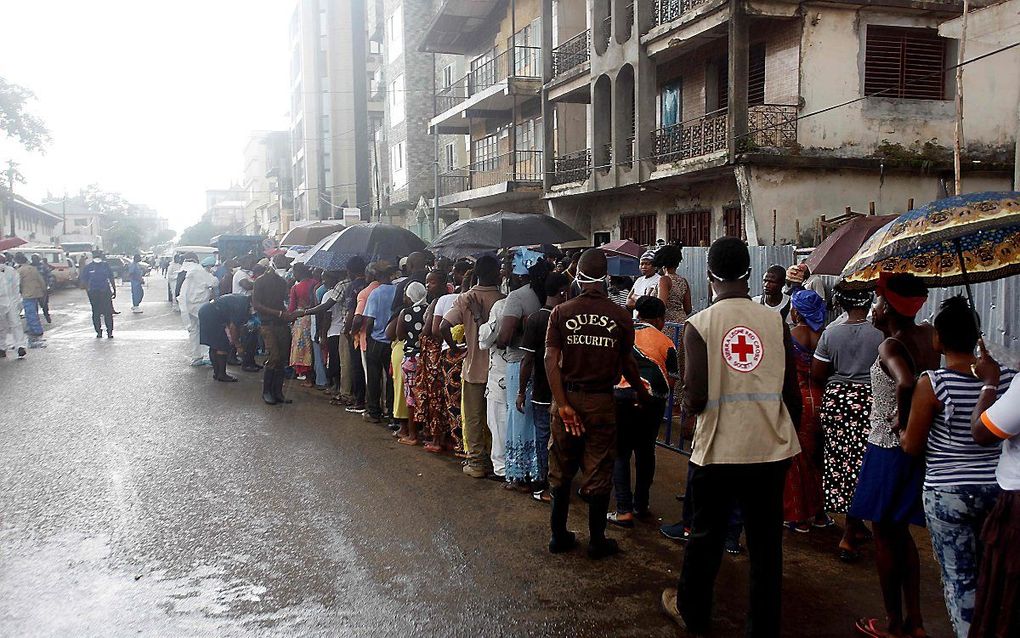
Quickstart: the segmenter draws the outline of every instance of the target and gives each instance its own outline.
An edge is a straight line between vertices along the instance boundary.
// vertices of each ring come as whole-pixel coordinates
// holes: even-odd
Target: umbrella
[[[23,245],[27,243],[27,241],[15,236],[14,236],[3,239],[0,239],[0,251],[7,250]]]
[[[630,257],[638,258],[644,253],[644,249],[638,244],[630,240],[622,239],[609,242],[601,246],[600,249],[612,255],[612,254]]]
[[[370,260],[385,259],[395,262],[400,258],[426,248],[425,242],[412,232],[403,228],[383,223],[368,223],[355,225],[330,235],[310,249],[305,261],[309,266],[332,270],[344,268],[348,259],[354,256],[360,256]]]
[[[813,250],[810,255],[805,261],[812,274],[825,275],[840,275],[850,259],[861,247],[863,243],[881,228],[898,216],[890,215],[878,216],[870,215],[857,217],[840,227]]]
[[[1020,272],[1020,192],[987,192],[954,196],[936,201],[903,214],[887,224],[865,242],[843,271],[842,276],[850,285],[869,286],[876,282],[881,272],[911,273],[919,277],[930,287],[967,286],[969,295],[969,284],[1000,279]]]
[[[517,213],[501,211],[486,216],[457,221],[446,228],[430,247],[438,255],[453,257],[495,252],[503,248],[541,244],[554,244],[585,239],[579,233],[561,221],[548,215],[536,213]]]
[[[607,271],[610,276],[638,277],[641,276],[638,258],[627,256],[611,255],[607,257]]]
[[[304,245],[295,245],[288,248],[285,253],[285,257],[289,259],[296,259],[300,257],[309,251],[309,247]]]
[[[329,235],[345,228],[344,222],[338,220],[323,220],[292,228],[282,239],[280,243],[281,246],[291,246],[298,245],[309,246],[315,244]]]

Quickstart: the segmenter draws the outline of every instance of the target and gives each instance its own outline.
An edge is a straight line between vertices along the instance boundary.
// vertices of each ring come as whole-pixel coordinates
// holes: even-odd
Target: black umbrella
[[[323,220],[300,226],[293,227],[282,239],[280,243],[281,246],[292,246],[296,245],[307,246],[314,245],[332,233],[345,229],[345,224],[339,220]]]
[[[501,211],[481,217],[458,221],[446,228],[440,236],[431,244],[430,249],[438,255],[454,257],[494,252],[504,248],[542,244],[554,244],[582,240],[586,238],[561,221],[548,215],[536,213],[517,213]]]
[[[425,242],[408,230],[387,224],[377,223],[369,223],[350,226],[334,236],[328,237],[314,247],[314,254],[308,257],[305,263],[309,266],[322,268],[326,270],[335,270],[345,267],[347,260],[354,256],[360,256],[369,260],[386,259],[395,262],[413,252],[424,250],[426,246]]]

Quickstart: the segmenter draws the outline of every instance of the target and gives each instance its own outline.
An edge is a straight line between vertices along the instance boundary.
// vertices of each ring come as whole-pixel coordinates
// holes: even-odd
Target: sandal
[[[859,561],[861,556],[858,551],[840,547],[838,553],[838,559],[842,562],[848,564],[853,564]]]
[[[424,450],[431,453],[438,454],[443,452],[443,448],[440,446],[432,443],[428,443],[423,446]]]
[[[855,622],[855,627],[860,633],[873,638],[888,638],[889,634],[877,626],[881,624],[881,621],[877,618],[860,618]]]
[[[410,446],[417,446],[419,442],[415,437],[415,439],[402,437],[398,439],[398,443]]]
[[[539,502],[546,503],[551,503],[551,496],[549,492],[545,490],[540,491],[532,493],[532,499]]]
[[[633,518],[627,519],[620,519],[621,514],[618,512],[611,512],[607,514],[607,521],[610,523],[623,528],[634,528],[634,523]]]

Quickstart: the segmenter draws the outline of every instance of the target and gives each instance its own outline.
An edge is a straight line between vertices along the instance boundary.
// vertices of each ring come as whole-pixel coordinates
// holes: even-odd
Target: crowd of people
[[[25,358],[29,348],[46,348],[43,319],[47,325],[52,322],[49,305],[50,292],[55,284],[52,266],[38,254],[27,255],[23,252],[0,254],[0,358],[6,358],[9,352],[16,352],[19,359]]]
[[[211,365],[216,382],[237,381],[226,369],[232,364],[263,375],[262,399],[271,406],[292,402],[284,394],[286,379],[323,391],[337,408],[390,429],[400,443],[460,458],[466,477],[492,480],[550,506],[550,552],[568,552],[578,544],[566,521],[574,493],[588,506],[588,556],[597,560],[619,551],[606,525],[628,528],[648,518],[657,438],[671,396],[681,420],[693,420],[693,439],[682,521],[661,532],[687,543],[679,584],[661,595],[665,612],[694,635],[709,631],[714,584],[723,551],[739,553],[742,530],[750,559],[749,636],[777,636],[781,620],[782,535],[833,527],[832,513],[846,516],[843,534],[833,552],[843,562],[859,562],[863,545],[872,541],[885,617],[862,616],[855,627],[868,636],[924,636],[918,551],[909,526],[927,526],[941,574],[947,608],[957,637],[1016,635],[1020,628],[1016,542],[1020,527],[1020,393],[1013,368],[999,366],[983,348],[979,316],[961,296],[946,300],[928,323],[916,320],[929,295],[922,282],[910,274],[882,275],[874,293],[839,284],[831,291],[803,265],[767,268],[759,297],[750,298],[750,257],[744,242],[722,237],[708,251],[711,305],[694,313],[689,282],[677,272],[683,254],[678,246],[661,246],[640,256],[640,278],[609,277],[605,252],[594,249],[562,259],[525,247],[456,261],[417,251],[395,263],[351,257],[342,270],[325,272],[281,258],[226,260],[186,254],[168,266],[169,294],[188,328],[191,365]],[[89,277],[104,309],[116,288],[99,265]],[[663,332],[667,323],[684,326],[679,344]],[[259,349],[267,355],[263,370],[254,357]]]

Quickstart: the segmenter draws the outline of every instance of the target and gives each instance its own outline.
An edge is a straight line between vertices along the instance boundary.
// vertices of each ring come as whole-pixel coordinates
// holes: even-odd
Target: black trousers
[[[340,335],[336,335],[327,337],[327,377],[332,385],[335,385],[339,392],[341,370],[340,363]]]
[[[256,365],[255,357],[259,342],[259,332],[256,330],[252,330],[245,326],[242,329],[242,336],[241,336],[244,352],[242,361],[242,365],[248,366],[252,366]]]
[[[356,339],[352,336],[348,344],[349,348],[350,370],[344,370],[342,374],[351,374],[351,391],[355,406],[364,406],[366,402],[366,377],[364,368],[362,364],[362,351],[354,346]]]
[[[368,336],[367,342],[366,361],[367,370],[366,411],[370,416],[381,417],[385,415],[392,415],[393,401],[393,385],[389,378],[389,371],[391,359],[392,349],[390,344],[377,341]]]
[[[113,312],[112,291],[108,288],[94,290],[90,289],[87,293],[91,306],[92,312],[92,319],[94,328],[97,333],[102,333],[102,321],[105,321],[107,333],[112,333],[113,329]]]
[[[780,633],[782,570],[783,493],[789,460],[754,464],[719,464],[693,467],[687,488],[692,497],[693,513],[691,536],[687,544],[678,587],[678,607],[691,633],[705,633],[709,630],[715,581],[721,562],[732,507],[736,503],[743,512],[750,565],[750,602],[745,635],[752,638],[777,638]]]
[[[613,474],[614,490],[617,503],[617,512],[624,513],[647,510],[649,505],[649,495],[655,472],[655,451],[657,435],[661,426],[666,403],[661,399],[655,399],[647,404],[636,405],[634,397],[620,397],[616,398],[617,420],[617,452]],[[635,470],[634,486],[632,491],[631,484],[631,459],[633,455]]]

